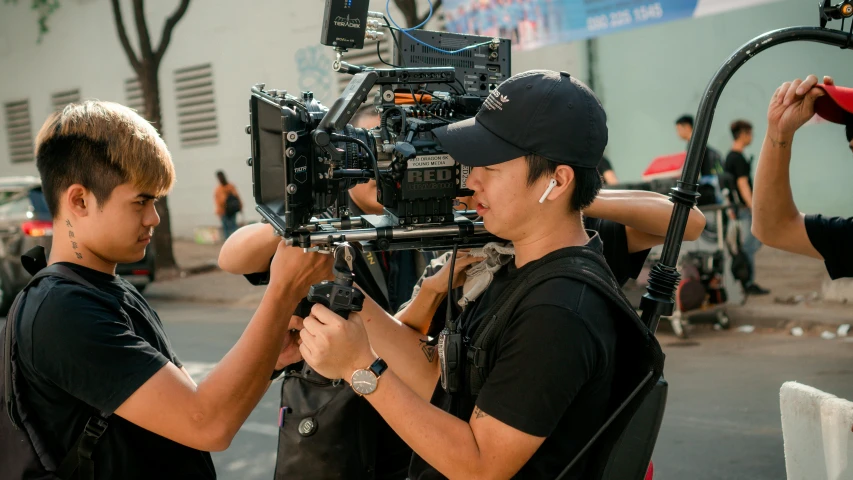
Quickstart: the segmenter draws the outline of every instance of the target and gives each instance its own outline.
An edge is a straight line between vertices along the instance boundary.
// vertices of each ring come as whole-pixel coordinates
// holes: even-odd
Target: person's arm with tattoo
[[[805,223],[805,215],[801,213],[795,204],[791,188],[789,168],[791,159],[791,150],[795,132],[814,115],[814,104],[817,98],[825,94],[822,89],[816,88],[817,78],[811,74],[805,81],[786,82],[776,90],[768,108],[768,128],[759,158],[754,185],[754,198],[752,232],[763,243],[771,247],[820,259],[824,259],[809,239]],[[832,78],[824,77],[824,84],[833,85]]]
[[[366,329],[371,348],[393,368],[399,378],[420,397],[428,401],[432,395],[439,377],[439,365],[435,347],[427,344],[427,337],[389,314],[369,297],[366,296],[360,315]]]

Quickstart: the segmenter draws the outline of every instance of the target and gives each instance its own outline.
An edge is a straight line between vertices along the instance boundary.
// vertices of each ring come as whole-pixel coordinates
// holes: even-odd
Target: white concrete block
[[[787,476],[788,480],[853,480],[853,466],[850,461],[853,457],[853,403],[809,386],[787,381],[780,390],[780,400]]]
[[[827,478],[832,480],[853,479],[853,425],[853,402],[838,398],[831,398],[821,403],[821,426],[824,449],[824,460],[827,472]]]

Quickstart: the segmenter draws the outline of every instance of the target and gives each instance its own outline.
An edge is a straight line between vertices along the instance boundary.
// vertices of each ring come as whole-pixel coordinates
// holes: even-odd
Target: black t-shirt
[[[633,253],[629,252],[626,226],[612,221],[588,217],[584,217],[584,225],[586,229],[598,232],[603,248],[602,253],[618,284],[623,286],[631,278],[637,278],[643,267],[650,250]]]
[[[48,277],[29,290],[17,326],[19,364],[24,381],[23,396],[33,414],[31,421],[48,447],[51,457],[58,462],[64,458],[90,417],[98,411],[110,415],[132,394],[168,362],[181,366],[181,362],[174,353],[159,318],[133,286],[121,278],[69,263],[63,263],[99,289],[95,290],[60,278]],[[93,458],[97,479],[150,479],[155,478],[212,479],[216,476],[210,454],[184,446],[139,427],[116,415],[108,418],[109,426],[96,448]]]
[[[826,217],[818,215],[806,215],[805,220],[805,226],[811,243],[824,259],[828,273],[833,280],[845,277],[853,277],[853,237],[853,217],[845,219],[840,217]]]
[[[722,159],[720,153],[710,147],[706,147],[704,159],[700,167],[700,175],[705,176],[719,174],[724,168],[721,161]]]
[[[584,217],[584,225],[587,230],[597,231],[603,245],[603,255],[614,276],[619,284],[623,286],[630,278],[637,278],[643,267],[650,250],[633,253],[629,252],[626,227],[621,224],[607,220],[588,217]],[[445,298],[437,309],[432,322],[428,331],[429,336],[436,337],[444,327],[446,320],[447,299]],[[449,262],[448,254],[438,259],[443,261],[434,261],[428,266],[423,275],[419,280],[417,286],[421,285],[426,278],[436,274],[443,264]],[[460,313],[456,303],[462,294],[460,288],[453,292],[454,301],[453,316]]]
[[[732,151],[727,155],[725,166],[725,172],[730,175],[734,183],[730,188],[730,200],[734,203],[740,205],[746,205],[741,197],[740,192],[737,186],[737,180],[743,177],[747,177],[750,189],[752,189],[751,164],[741,152]]]
[[[516,429],[531,435],[548,438],[513,479],[552,479],[557,477],[606,420],[615,368],[616,334],[614,320],[621,313],[593,288],[572,279],[557,278],[538,285],[525,296],[495,347],[496,362],[478,397],[472,399],[465,384],[460,393],[450,398],[438,384],[431,403],[468,422],[475,405],[487,414]],[[464,337],[471,337],[489,311],[520,272],[549,260],[550,255],[517,269],[512,262],[497,272],[488,289],[463,315],[460,325]],[[415,455],[410,472],[411,480],[430,480],[444,477]],[[566,479],[584,479],[584,465],[580,465]],[[587,246],[602,252],[601,239],[595,235]]]

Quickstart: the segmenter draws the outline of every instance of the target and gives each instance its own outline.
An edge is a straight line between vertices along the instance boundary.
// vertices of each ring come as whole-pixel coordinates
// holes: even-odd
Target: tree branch
[[[441,8],[442,4],[442,0],[437,0],[433,2],[433,15],[437,14],[438,10]],[[410,26],[414,26],[419,25],[425,21],[429,15],[429,11],[427,11],[422,18],[416,20],[414,24]]]
[[[413,23],[417,18],[417,13],[416,9],[415,0],[395,0],[395,4],[404,16],[406,20],[406,27],[411,27],[418,24]]]
[[[153,58],[153,51],[151,45],[149,33],[145,19],[144,6],[144,0],[133,0],[134,10],[134,14],[135,22],[140,42],[140,55],[144,64],[146,60]]]
[[[111,0],[114,16],[115,23],[122,46],[131,65],[138,76],[141,76],[142,68],[140,61],[133,50],[128,39],[123,19],[119,0]]]
[[[155,55],[155,60],[159,63],[163,57],[170,42],[173,29],[185,14],[189,6],[190,0],[181,0],[181,3],[174,12],[167,20],[163,30],[161,39]]]
[[[425,21],[429,15],[429,11],[426,12],[423,17],[418,18],[418,4],[417,0],[395,0],[395,4],[404,16],[406,20],[407,27],[410,28],[419,25]],[[433,15],[436,14],[442,5],[442,0],[433,0]]]

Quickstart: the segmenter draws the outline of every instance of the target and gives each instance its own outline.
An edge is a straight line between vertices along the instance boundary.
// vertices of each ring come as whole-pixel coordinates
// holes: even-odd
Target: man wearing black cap
[[[791,159],[791,147],[795,132],[817,113],[821,117],[832,122],[846,125],[848,143],[853,146],[853,89],[835,86],[831,77],[824,77],[824,84],[818,84],[817,76],[811,75],[803,81],[799,79],[784,84],[777,89],[770,103],[768,114],[769,125],[760,156],[756,175],[753,204],[753,234],[768,246],[823,260],[831,278],[853,277],[853,218],[827,217],[820,215],[806,215],[800,212],[794,202],[790,185],[789,166]]]
[[[494,365],[477,397],[471,396],[464,380],[455,394],[449,396],[437,381],[440,375],[438,362],[422,342],[423,336],[393,319],[367,300],[362,312],[350,316],[348,322],[320,305],[314,306],[300,333],[302,357],[322,376],[345,379],[376,408],[386,421],[416,451],[408,477],[414,480],[441,478],[555,478],[606,420],[615,368],[615,309],[607,299],[585,284],[564,278],[555,278],[529,289],[494,347]],[[602,252],[600,237],[583,227],[580,211],[593,201],[602,184],[596,169],[608,139],[605,112],[591,90],[565,72],[530,71],[513,76],[494,90],[476,117],[435,131],[443,147],[459,163],[473,167],[466,183],[475,193],[472,199],[488,231],[515,244],[515,259],[497,271],[485,292],[463,312],[460,322],[462,338],[469,338],[481,323],[491,321],[487,313],[513,279],[526,269],[537,268],[568,247],[580,247]],[[565,478],[584,478],[583,463]]]

